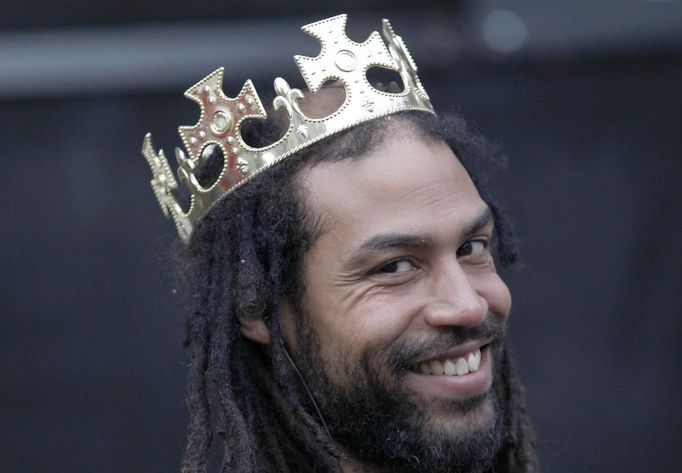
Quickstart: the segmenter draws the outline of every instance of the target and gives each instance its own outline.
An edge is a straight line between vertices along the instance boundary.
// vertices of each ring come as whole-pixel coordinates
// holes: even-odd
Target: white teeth
[[[457,361],[456,365],[457,369],[457,375],[461,375],[468,374],[469,370],[467,361],[463,358],[459,358]]]
[[[477,371],[479,367],[480,363],[480,355],[481,357],[480,349],[478,349],[468,355],[467,360],[468,368],[470,372]]]
[[[450,376],[457,374],[457,372],[456,365],[449,359],[445,361],[444,366],[444,374]]]
[[[432,360],[428,362],[420,363],[418,367],[421,374],[432,375],[461,376],[478,370],[480,366],[481,354],[480,349],[476,349],[464,357],[460,357],[456,359],[446,359],[442,362],[439,360]]]
[[[437,360],[434,360],[429,363],[430,364],[431,372],[434,375],[443,375],[444,373],[443,366],[441,362]]]

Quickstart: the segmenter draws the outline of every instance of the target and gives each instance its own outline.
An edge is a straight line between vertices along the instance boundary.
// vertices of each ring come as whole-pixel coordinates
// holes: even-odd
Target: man
[[[233,125],[248,116],[264,117],[248,83],[237,98],[222,100],[212,74],[186,93],[202,105],[202,117],[197,125],[180,129],[191,158],[179,151],[180,173],[194,197],[189,211],[183,213],[169,193],[172,179],[162,154],[155,154],[148,139],[143,150],[155,173],[154,187],[164,210],[174,217],[181,236],[188,242],[186,272],[195,298],[187,342],[191,351],[188,394],[190,420],[183,472],[205,472],[213,446],[221,442],[221,471],[464,472],[536,472],[531,432],[521,391],[503,341],[512,299],[496,271],[494,255],[504,264],[514,263],[516,253],[504,215],[482,186],[496,154],[458,118],[435,116],[400,39],[385,25],[392,60],[374,58],[366,64],[395,67],[403,86],[360,86],[342,73],[365,73],[361,49],[348,44],[332,53],[324,48],[319,58],[331,54],[347,98],[338,101],[339,87],[318,88],[304,57],[296,59],[312,94],[304,95],[277,79],[275,106],[287,110],[285,130],[275,126],[250,129]],[[325,45],[344,15],[303,27]],[[312,117],[330,116],[322,125]]]

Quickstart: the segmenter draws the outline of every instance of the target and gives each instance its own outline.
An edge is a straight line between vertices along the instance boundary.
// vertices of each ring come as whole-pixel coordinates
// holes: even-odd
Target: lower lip
[[[451,399],[462,400],[472,397],[484,394],[489,390],[492,384],[492,374],[490,356],[490,347],[488,346],[481,349],[481,359],[478,371],[459,376],[437,375],[428,375],[420,373],[409,372],[405,378],[408,384],[415,390],[423,393],[428,396],[439,397],[446,397]]]

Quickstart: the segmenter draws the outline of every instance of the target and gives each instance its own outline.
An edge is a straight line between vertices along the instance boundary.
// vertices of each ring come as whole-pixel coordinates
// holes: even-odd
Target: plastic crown
[[[314,94],[329,80],[337,80],[344,86],[346,95],[344,102],[337,111],[323,118],[311,118],[305,115],[298,105],[304,94],[279,77],[274,80],[276,95],[272,103],[275,110],[285,110],[289,121],[288,129],[279,140],[262,148],[253,148],[243,141],[239,130],[243,121],[250,118],[267,119],[266,112],[251,81],[248,79],[235,99],[225,96],[222,90],[224,68],[218,69],[188,89],[184,95],[199,104],[201,110],[198,122],[193,126],[180,126],[179,133],[188,154],[176,147],[179,180],[188,188],[190,195],[189,210],[183,210],[173,194],[178,185],[162,149],[155,152],[150,134],[145,135],[142,151],[151,168],[153,176],[151,185],[164,214],[174,220],[180,238],[186,243],[190,240],[194,227],[213,206],[236,188],[276,163],[318,141],[364,122],[401,111],[414,110],[434,113],[430,100],[417,75],[417,68],[401,38],[395,34],[388,20],[383,19],[383,31],[387,46],[375,30],[363,43],[354,42],[347,37],[345,30],[347,15],[343,14],[303,26],[302,30],[321,42],[321,51],[317,57],[293,56],[309,90]],[[215,182],[208,187],[203,187],[193,173],[203,150],[212,143],[220,147],[224,157],[223,169]],[[378,90],[369,83],[365,74],[370,67],[382,67],[399,73],[404,86],[403,91],[395,93]]]

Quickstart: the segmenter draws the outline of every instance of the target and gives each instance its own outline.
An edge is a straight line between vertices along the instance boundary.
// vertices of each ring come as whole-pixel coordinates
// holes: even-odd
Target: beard
[[[359,461],[372,465],[380,471],[426,473],[464,472],[482,473],[490,469],[503,441],[503,408],[500,404],[499,386],[501,358],[503,352],[504,324],[490,316],[478,327],[451,327],[426,340],[402,342],[384,353],[367,351],[360,356],[359,361],[340,353],[329,361],[324,357],[317,334],[311,326],[307,314],[299,314],[297,332],[299,343],[295,358],[298,367],[320,409],[334,439],[341,447]],[[403,378],[413,370],[414,362],[426,354],[445,350],[469,340],[489,339],[493,369],[493,386],[487,393],[466,399],[443,399],[430,401],[420,398],[406,388]],[[440,425],[443,416],[453,420]],[[467,425],[477,419],[476,425]]]

